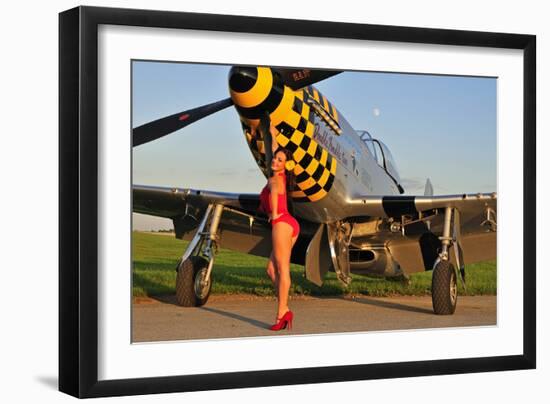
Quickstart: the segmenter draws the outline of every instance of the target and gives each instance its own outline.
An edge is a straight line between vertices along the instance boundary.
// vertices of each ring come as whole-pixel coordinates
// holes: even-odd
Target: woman
[[[297,239],[300,229],[298,222],[288,211],[287,196],[294,186],[294,176],[293,172],[294,164],[291,152],[283,148],[276,148],[271,163],[272,176],[268,179],[268,183],[263,189],[260,195],[261,208],[268,216],[272,226],[272,235],[273,249],[267,265],[267,274],[271,279],[277,292],[278,304],[276,323],[269,328],[274,331],[292,327],[293,315],[288,306],[288,299],[291,282],[290,271],[290,262],[291,250]],[[273,126],[270,130],[273,137]]]

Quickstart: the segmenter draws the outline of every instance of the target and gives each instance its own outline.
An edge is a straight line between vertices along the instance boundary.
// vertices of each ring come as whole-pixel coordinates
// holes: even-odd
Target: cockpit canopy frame
[[[381,140],[373,138],[369,132],[365,130],[358,130],[356,132],[374,158],[378,165],[384,169],[401,189],[401,179],[394,159],[389,149]]]

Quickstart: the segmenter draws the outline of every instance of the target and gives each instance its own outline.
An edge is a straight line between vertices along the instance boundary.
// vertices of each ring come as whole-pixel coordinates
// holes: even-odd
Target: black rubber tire
[[[441,260],[436,266],[433,271],[432,278],[432,301],[434,313],[440,315],[452,315],[455,311],[458,298],[457,279],[455,270],[452,264],[445,260]]]
[[[193,256],[184,261],[178,268],[176,279],[176,300],[178,305],[185,307],[198,307],[204,305],[207,301],[209,297],[211,289],[212,281],[210,283],[209,290],[205,297],[201,298],[195,293],[195,281],[197,274],[208,266],[208,262],[204,257]]]

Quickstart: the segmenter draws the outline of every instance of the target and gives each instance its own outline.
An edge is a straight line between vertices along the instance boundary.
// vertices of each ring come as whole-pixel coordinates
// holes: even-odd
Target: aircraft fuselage
[[[277,129],[278,133],[274,139],[278,145],[290,150],[296,163],[294,171],[296,178],[296,190],[291,194],[297,216],[313,222],[322,223],[333,222],[350,216],[346,209],[348,199],[358,195],[389,195],[400,194],[396,184],[384,169],[376,162],[375,158],[353,128],[329,100],[313,86],[308,86],[298,90],[293,90],[282,83],[279,77],[266,67],[257,68],[233,68],[230,73],[230,92],[241,121],[246,139],[255,160],[266,177],[268,173],[266,161],[265,144],[261,131],[256,130],[261,118],[258,112],[268,110],[271,124]]]

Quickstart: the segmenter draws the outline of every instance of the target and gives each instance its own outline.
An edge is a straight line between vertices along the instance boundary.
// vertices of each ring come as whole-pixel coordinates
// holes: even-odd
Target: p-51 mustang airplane
[[[392,156],[387,146],[366,131],[353,129],[340,112],[313,84],[341,72],[303,69],[233,66],[228,74],[230,98],[162,118],[133,129],[133,147],[150,142],[233,105],[237,110],[245,137],[259,169],[268,177],[272,150],[272,141],[290,150],[295,161],[296,188],[291,194],[294,204],[294,215],[300,223],[301,233],[292,253],[291,262],[305,266],[305,277],[320,287],[327,271],[334,271],[341,282],[348,286],[354,274],[406,278],[410,273],[432,270],[432,298],[434,313],[453,314],[457,303],[457,278],[465,288],[465,264],[496,258],[496,193],[434,196],[429,179],[423,196],[406,196]],[[180,188],[169,188],[134,185],[133,190],[133,211],[172,219],[177,238],[191,239],[177,266],[176,293],[178,304],[185,306],[200,306],[207,302],[212,286],[211,275],[218,246],[269,258],[271,251],[271,227],[265,215],[258,212],[259,194],[242,194]],[[276,127],[276,136],[271,136],[270,127]]]

